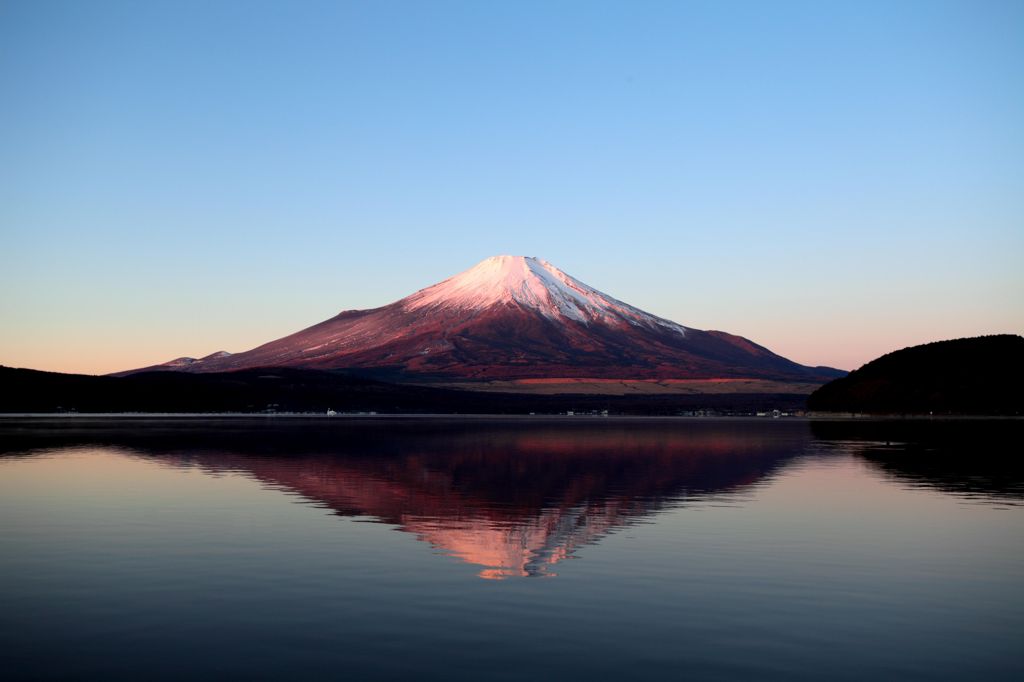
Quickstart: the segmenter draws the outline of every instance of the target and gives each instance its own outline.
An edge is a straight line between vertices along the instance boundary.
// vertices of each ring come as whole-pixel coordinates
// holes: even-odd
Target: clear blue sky
[[[852,368],[884,352],[914,343],[974,334],[1024,331],[1024,2],[307,2],[5,2],[0,9],[0,364],[67,371],[103,372],[222,349],[241,351],[352,308],[380,306],[497,254],[537,255],[617,298],[690,326],[740,333],[800,362]]]

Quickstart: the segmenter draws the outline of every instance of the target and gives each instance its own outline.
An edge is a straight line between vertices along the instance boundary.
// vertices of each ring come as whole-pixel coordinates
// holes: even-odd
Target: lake
[[[0,677],[7,679],[202,680],[222,679],[653,680],[1024,680],[1024,474],[1018,452],[1024,425],[1020,420],[831,422],[797,420],[537,418],[529,419],[76,419],[0,419]]]

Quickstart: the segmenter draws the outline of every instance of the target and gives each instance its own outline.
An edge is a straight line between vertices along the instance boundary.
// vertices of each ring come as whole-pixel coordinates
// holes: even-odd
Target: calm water
[[[1024,477],[1018,455],[1022,422],[832,423],[715,420],[522,422],[261,420],[114,423],[80,419],[64,423],[0,421],[0,677],[7,679],[184,679],[705,680],[1024,679]]]

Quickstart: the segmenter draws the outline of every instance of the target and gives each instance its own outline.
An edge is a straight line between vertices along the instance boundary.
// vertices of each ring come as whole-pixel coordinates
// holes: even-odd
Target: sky
[[[894,349],[935,340],[1024,330],[1024,3],[987,0],[906,2],[390,2],[79,2],[2,0],[0,9],[0,364],[65,372],[104,373],[223,350],[242,351],[349,310],[382,306],[499,254],[537,256],[618,299],[690,327],[739,333],[797,362],[851,369]]]

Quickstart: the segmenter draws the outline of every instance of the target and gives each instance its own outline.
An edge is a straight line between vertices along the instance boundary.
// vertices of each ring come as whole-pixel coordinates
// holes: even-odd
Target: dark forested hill
[[[911,414],[1024,415],[1024,337],[1013,335],[994,335],[937,342],[895,351],[870,362],[846,376],[822,386],[808,398],[808,408],[815,411],[872,413],[879,414]]]

